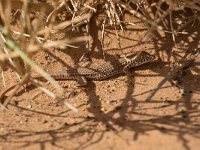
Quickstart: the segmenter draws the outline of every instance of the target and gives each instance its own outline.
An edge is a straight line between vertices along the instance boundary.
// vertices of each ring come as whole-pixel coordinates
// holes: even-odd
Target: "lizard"
[[[81,77],[86,79],[84,80],[95,80],[99,81],[108,79],[119,74],[123,74],[124,73],[129,76],[131,75],[130,70],[132,68],[136,68],[134,67],[140,66],[147,63],[155,61],[156,57],[153,55],[152,55],[145,51],[142,51],[136,54],[129,54],[128,56],[122,57],[113,61],[107,62],[101,65],[96,66],[92,67],[78,67],[74,69],[69,69],[71,70],[66,69],[62,71],[55,73],[51,73],[50,75],[56,80],[67,80],[71,79],[72,80],[78,78],[76,77]],[[34,78],[41,78],[41,76],[38,76]]]
[[[50,73],[51,77],[55,79],[56,80],[77,80],[80,82],[85,82],[83,85],[87,84],[86,80],[105,80],[117,75],[125,73],[126,75],[130,76],[130,69],[147,63],[152,62],[156,60],[156,56],[152,55],[145,51],[141,51],[141,52],[134,54],[130,54],[126,56],[120,58],[113,61],[107,62],[101,65],[94,67],[79,67],[72,69],[66,69],[62,71],[55,73]],[[9,91],[13,89],[15,86],[19,84],[18,82],[7,87],[3,90],[0,93],[0,101],[4,95]],[[33,79],[37,79],[42,80],[44,79],[41,75],[33,77]]]

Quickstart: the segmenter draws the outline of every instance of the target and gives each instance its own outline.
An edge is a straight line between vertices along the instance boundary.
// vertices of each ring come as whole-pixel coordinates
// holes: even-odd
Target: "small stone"
[[[105,108],[101,108],[101,111],[104,112],[105,110]]]
[[[22,124],[23,122],[24,121],[20,120],[19,123]]]
[[[30,103],[28,106],[27,104],[27,108],[30,108],[28,109],[32,108],[32,106]]]
[[[108,100],[105,102],[108,104],[110,104],[110,101]]]

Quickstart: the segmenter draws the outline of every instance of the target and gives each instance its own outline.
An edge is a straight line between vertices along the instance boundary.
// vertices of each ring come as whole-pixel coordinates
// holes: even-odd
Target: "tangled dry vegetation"
[[[13,95],[17,92],[18,88],[24,84],[28,80],[34,85],[38,87],[50,96],[59,101],[63,100],[56,96],[51,92],[35,81],[30,75],[32,70],[36,71],[43,76],[58,89],[62,89],[58,83],[46,72],[32,60],[32,56],[37,52],[54,48],[59,49],[66,49],[69,47],[77,48],[77,43],[86,45],[86,53],[90,53],[89,43],[91,39],[90,34],[90,22],[91,18],[99,20],[99,26],[101,26],[101,41],[102,51],[104,48],[104,30],[109,27],[114,30],[118,41],[118,47],[121,51],[119,30],[126,30],[126,26],[131,24],[130,22],[126,22],[124,18],[124,14],[128,14],[135,18],[139,19],[146,27],[146,33],[144,37],[138,40],[136,46],[147,41],[149,39],[157,39],[161,37],[166,40],[172,40],[174,43],[174,49],[167,50],[163,51],[155,50],[158,60],[162,60],[161,54],[166,53],[168,58],[167,61],[170,65],[175,62],[181,62],[193,59],[197,56],[199,43],[197,42],[192,48],[187,46],[180,52],[179,42],[176,38],[177,36],[184,35],[186,40],[190,35],[187,30],[189,25],[191,27],[199,23],[200,15],[200,0],[115,0],[32,0],[8,0],[10,1],[0,0],[0,45],[0,65],[3,78],[4,80],[4,70],[8,68],[15,72],[19,79],[19,82],[15,85],[12,94],[2,103],[5,107]],[[77,31],[81,33],[72,39],[65,38],[61,39],[56,39],[53,37],[55,33],[63,33],[67,34],[68,31]],[[177,74],[189,68],[190,66],[178,63],[180,67],[176,71]],[[16,23],[20,26],[20,31],[14,31],[11,26]],[[198,37],[199,33],[193,32],[192,36],[194,38]],[[75,110],[77,109],[65,102],[66,105]],[[1,92],[1,97],[6,92]],[[171,70],[174,71],[174,65]],[[3,80],[5,86],[7,85]],[[152,93],[149,98],[153,96]],[[160,84],[157,89],[161,86]]]

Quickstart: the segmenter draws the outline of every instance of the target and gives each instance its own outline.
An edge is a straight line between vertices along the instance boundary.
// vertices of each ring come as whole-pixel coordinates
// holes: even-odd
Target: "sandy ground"
[[[68,109],[65,105],[57,103],[32,85],[25,88],[21,88],[8,106],[9,111],[0,111],[0,150],[24,149],[33,150],[58,150],[62,149],[107,150],[119,150],[124,149],[129,150],[170,150],[174,149],[179,150],[198,150],[200,146],[200,95],[199,97],[200,85],[199,66],[200,58],[198,58],[193,69],[187,72],[180,89],[167,82],[164,85],[156,94],[150,102],[145,101],[149,93],[167,74],[169,67],[159,62],[151,63],[133,70],[134,77],[121,76],[103,81],[90,81],[86,87],[78,87],[74,86],[74,81],[59,81],[65,91],[63,95],[68,101],[79,109],[79,114]],[[144,44],[137,46],[134,45],[144,34],[145,29],[139,25],[130,26],[126,29],[124,34],[120,33],[121,45],[124,52],[134,52],[144,50],[153,53],[160,51],[167,51],[173,48],[173,42],[169,40],[171,35],[165,35],[165,38],[161,37],[159,39],[150,41]],[[55,72],[65,67],[69,68],[74,67],[84,51],[80,49],[53,50],[37,53],[34,57],[34,61],[49,72]],[[108,61],[115,58],[114,54],[119,53],[117,40],[113,30],[106,30],[105,37],[105,55],[103,55],[100,45],[100,33],[97,34],[95,24],[92,28],[94,39],[92,57],[92,65],[97,65],[104,62],[103,56],[105,56],[105,60]],[[184,49],[194,49],[198,42],[198,26],[194,26],[186,37],[177,37],[177,43],[182,44]],[[14,73],[9,70],[5,70],[5,80],[8,85],[17,81],[17,79]],[[57,93],[59,93],[48,83],[43,83],[45,87]],[[185,40],[192,34],[192,41]],[[0,88],[4,88],[1,82]],[[166,60],[163,56],[162,60]]]

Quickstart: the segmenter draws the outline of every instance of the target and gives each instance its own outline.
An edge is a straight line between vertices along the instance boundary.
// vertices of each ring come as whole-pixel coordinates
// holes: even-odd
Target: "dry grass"
[[[2,70],[7,67],[16,72],[16,74],[19,78],[20,82],[16,87],[12,95],[6,101],[5,106],[16,92],[19,86],[21,86],[26,80],[30,80],[35,85],[39,87],[50,96],[59,101],[62,100],[51,92],[37,84],[31,79],[30,74],[33,69],[40,74],[56,87],[55,88],[62,92],[62,87],[46,72],[41,68],[32,60],[32,56],[39,51],[48,50],[52,48],[66,49],[68,47],[72,47],[77,48],[73,44],[85,41],[88,41],[90,34],[88,29],[91,17],[98,13],[102,13],[104,15],[104,19],[99,23],[102,27],[102,49],[104,49],[104,31],[106,27],[114,27],[118,42],[119,50],[121,50],[120,38],[118,34],[118,30],[124,30],[124,28],[127,24],[124,19],[124,14],[128,13],[140,20],[147,28],[145,36],[138,40],[137,46],[151,38],[155,39],[161,36],[170,35],[171,40],[174,42],[174,47],[177,47],[176,37],[182,34],[189,36],[185,29],[187,26],[196,24],[199,22],[200,8],[200,2],[197,0],[190,1],[186,0],[172,1],[174,0],[157,0],[153,1],[141,0],[142,1],[134,0],[62,0],[58,1],[52,0],[29,1],[25,0],[13,0],[7,1],[1,0],[0,7],[0,42],[1,46],[0,51],[0,66]],[[61,40],[53,40],[52,33],[58,33],[66,32],[66,30],[78,30],[81,32],[85,32],[85,36],[78,36],[73,39],[69,39],[65,38]],[[172,50],[167,51],[169,64],[172,60],[176,61],[180,60],[179,55],[176,51]],[[20,28],[20,32],[13,31],[11,27],[13,22],[17,22]],[[155,51],[155,52],[160,59],[160,51]],[[85,28],[85,31],[80,30],[81,26]],[[68,103],[67,105],[76,110],[76,109]],[[197,47],[191,51],[196,52],[197,51]],[[187,59],[186,54],[182,59]],[[85,47],[89,49],[89,44]],[[28,39],[28,43],[24,42]],[[17,40],[13,37],[18,37]]]

